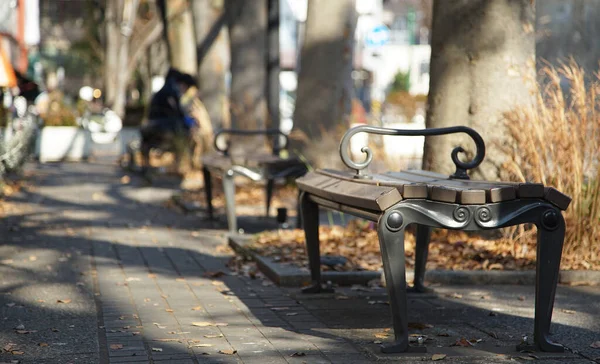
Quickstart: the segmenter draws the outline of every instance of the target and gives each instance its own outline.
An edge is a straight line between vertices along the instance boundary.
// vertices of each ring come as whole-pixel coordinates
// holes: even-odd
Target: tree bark
[[[120,26],[120,31],[117,63],[115,71],[116,75],[114,94],[114,100],[112,104],[112,110],[122,118],[124,117],[127,98],[127,86],[129,79],[129,75],[127,71],[127,67],[129,58],[129,42],[137,15],[137,11],[139,3],[139,0],[125,0],[124,6],[121,10],[123,14]]]
[[[516,107],[534,102],[534,97],[531,92],[535,84],[535,40],[534,29],[535,3],[529,0],[469,0],[451,1],[435,0],[433,13],[432,46],[430,73],[430,84],[426,124],[428,128],[464,125],[474,128],[485,138],[487,151],[485,161],[473,175],[478,178],[496,179],[504,157],[495,145],[504,141],[503,114]],[[465,142],[468,138],[460,136],[426,137],[423,165],[426,169],[448,174],[453,173],[455,169],[449,156],[453,147],[460,144],[474,152],[473,142]]]
[[[311,162],[321,162],[319,166],[332,166],[334,158],[329,161],[323,160],[326,156],[335,154],[330,151],[337,149],[340,135],[336,135],[336,129],[341,125],[347,129],[347,117],[351,110],[353,54],[354,31],[356,23],[355,0],[309,0],[304,42],[301,51],[299,76],[295,111],[294,116],[293,147],[299,149]]]
[[[205,106],[214,129],[229,127],[229,116],[224,114],[229,112],[225,106],[227,100],[225,80],[226,64],[226,58],[228,51],[227,37],[226,30],[223,26],[224,8],[222,1],[208,0],[194,0],[192,4],[196,44],[194,49],[197,51],[198,73],[197,79],[199,87],[200,98]],[[213,36],[213,32],[217,33],[215,39],[208,39]]]
[[[167,39],[169,44],[169,59],[172,67],[178,70],[195,76],[197,72],[197,65],[195,47],[196,45],[194,31],[194,24],[192,16],[192,8],[187,0],[166,0]]]
[[[231,63],[230,67],[231,75],[230,103],[232,127],[239,129],[265,129],[267,125],[267,116],[265,95],[266,85],[267,8],[267,0],[254,0],[250,1],[226,0],[225,4],[229,32]],[[240,138],[237,142],[232,140],[232,147],[241,149],[241,153],[247,152],[251,148],[260,148],[264,143],[264,138]]]
[[[104,94],[105,103],[109,105],[113,104],[115,99],[116,75],[116,71],[118,62],[119,40],[119,35],[120,9],[122,9],[122,0],[107,0],[105,20],[105,33],[106,41],[105,45],[104,70]]]

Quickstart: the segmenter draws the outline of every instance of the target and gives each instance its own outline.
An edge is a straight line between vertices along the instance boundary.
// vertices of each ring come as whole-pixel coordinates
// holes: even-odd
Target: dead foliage
[[[534,242],[526,243],[513,254],[514,241],[507,239],[490,240],[473,234],[458,231],[434,230],[431,241],[427,269],[476,270],[526,270],[535,269],[536,250]],[[323,265],[323,270],[349,271],[362,270],[378,271],[382,269],[382,265],[376,228],[374,223],[356,219],[350,222],[347,227],[335,226],[321,226],[319,230],[321,255],[340,256],[347,258],[347,263],[330,266]],[[279,262],[292,264],[301,267],[308,267],[308,263],[304,240],[304,232],[300,230],[280,230],[261,233],[256,236],[250,248],[256,250],[260,255],[270,257]],[[415,238],[413,232],[408,231],[405,237],[405,251],[407,268],[414,267],[415,247]],[[562,269],[579,269],[584,268],[576,257],[564,257],[562,264]],[[600,264],[595,264],[586,269],[600,269]]]
[[[600,175],[599,163],[600,159],[600,74],[596,74],[591,77],[585,75],[583,70],[572,60],[567,64],[563,64],[560,68],[546,67],[543,71],[546,79],[538,86],[536,105],[518,109],[506,114],[506,127],[512,141],[502,147],[509,158],[503,167],[504,174],[503,178],[515,181],[532,181],[555,187],[562,192],[572,197],[572,203],[564,214],[567,226],[563,253],[568,261],[580,260],[578,264],[567,266],[572,268],[597,269],[600,264]],[[523,246],[529,246],[535,238],[535,231],[519,228],[508,231],[507,237],[514,240],[513,252]],[[563,269],[567,268],[563,260]]]

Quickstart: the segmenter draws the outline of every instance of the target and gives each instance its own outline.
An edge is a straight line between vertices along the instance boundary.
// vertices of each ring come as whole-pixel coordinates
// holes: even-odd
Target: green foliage
[[[410,74],[409,72],[405,72],[399,71],[394,77],[394,79],[391,86],[391,92],[397,92],[401,91],[408,92],[410,88]]]

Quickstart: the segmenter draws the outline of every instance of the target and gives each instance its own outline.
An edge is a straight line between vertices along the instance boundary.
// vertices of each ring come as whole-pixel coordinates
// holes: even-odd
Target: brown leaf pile
[[[431,240],[427,265],[428,269],[472,270],[535,270],[536,249],[534,243],[525,244],[515,252],[514,241],[507,239],[490,240],[477,235],[458,231],[434,230]],[[349,271],[354,270],[382,270],[382,265],[376,228],[374,223],[361,220],[352,220],[347,227],[335,226],[321,226],[319,230],[321,251],[321,255],[342,256],[349,260],[345,265],[323,266],[323,270]],[[251,247],[261,255],[270,257],[279,262],[285,262],[301,267],[309,267],[304,242],[304,232],[300,230],[279,230],[261,233],[256,236]],[[415,238],[413,232],[407,231],[405,238],[405,251],[407,267],[414,267],[415,247]],[[584,267],[576,257],[563,257],[561,269],[600,269],[600,261]]]
[[[265,187],[260,185],[255,185],[245,184],[245,185],[236,186],[235,204],[239,205],[260,206],[265,206]],[[297,189],[293,185],[275,186],[271,205],[275,207],[288,207],[288,214],[293,214],[293,208],[296,204],[298,194]],[[182,202],[197,203],[202,206],[206,206],[205,190],[202,187],[201,189],[191,190],[182,192],[178,197]],[[212,182],[212,192],[213,196],[212,203],[214,208],[224,208],[225,204],[225,200],[221,181],[215,178]]]

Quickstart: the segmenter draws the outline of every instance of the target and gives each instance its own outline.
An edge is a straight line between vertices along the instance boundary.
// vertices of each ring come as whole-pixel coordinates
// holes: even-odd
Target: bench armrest
[[[274,143],[273,152],[276,156],[282,150],[287,148],[289,141],[288,136],[282,132],[278,129],[268,129],[252,130],[230,129],[220,129],[215,133],[214,140],[214,146],[216,150],[221,152],[225,155],[228,155],[229,148],[230,146],[228,141],[225,149],[221,149],[218,144],[218,140],[220,136],[227,134],[231,135],[244,136],[253,136],[257,135],[274,136],[284,136],[284,141],[283,145],[279,145],[279,143]]]
[[[465,162],[460,161],[458,157],[458,153],[464,153],[465,151],[461,146],[457,146],[452,150],[451,155],[452,160],[456,167],[456,172],[450,177],[460,179],[470,179],[466,170],[476,168],[482,162],[485,156],[485,144],[480,134],[468,127],[462,126],[413,130],[397,129],[369,126],[357,126],[347,131],[342,138],[339,149],[341,158],[345,165],[352,169],[356,170],[355,178],[369,178],[361,171],[369,165],[373,157],[371,149],[367,146],[362,147],[361,151],[367,155],[363,162],[356,162],[352,160],[349,154],[349,143],[352,136],[358,133],[363,132],[382,135],[405,136],[433,136],[460,133],[466,133],[472,138],[476,146],[476,155],[471,161]]]

